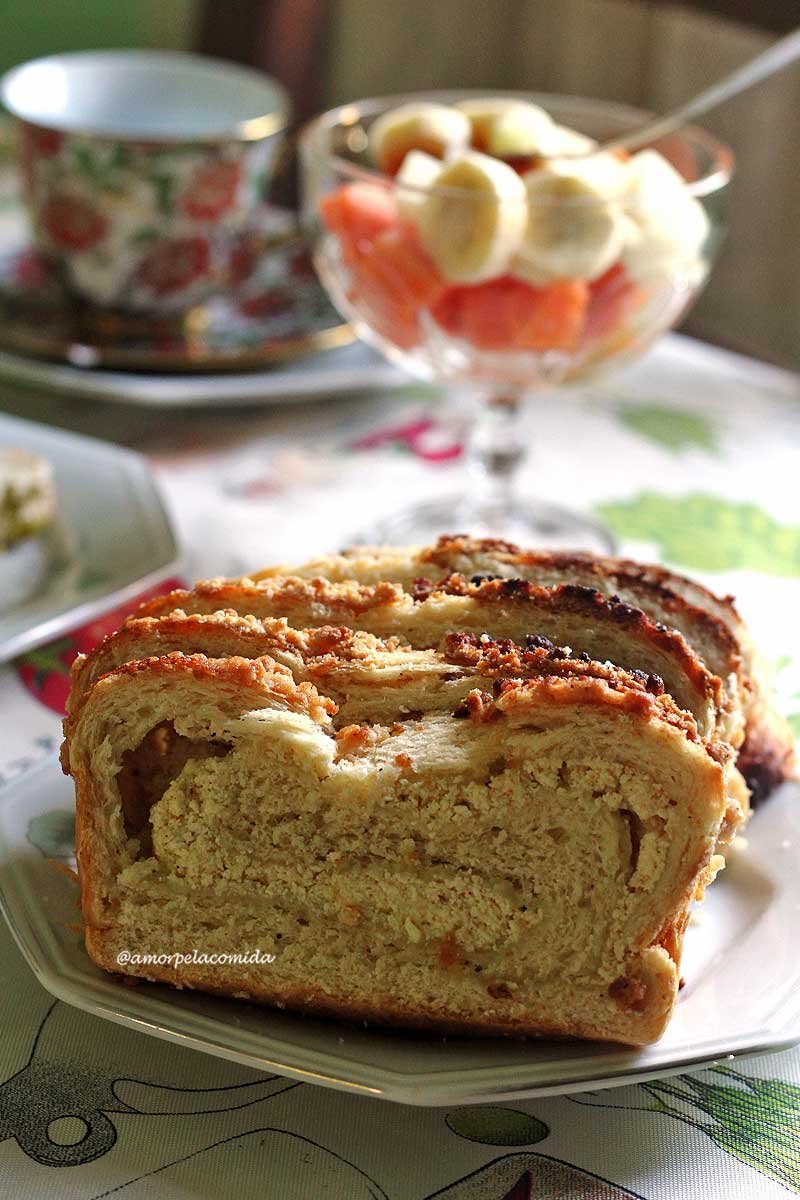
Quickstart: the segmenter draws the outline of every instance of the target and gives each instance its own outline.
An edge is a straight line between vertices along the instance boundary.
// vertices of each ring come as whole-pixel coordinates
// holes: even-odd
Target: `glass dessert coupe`
[[[419,378],[458,386],[478,399],[470,441],[468,485],[464,495],[418,505],[387,519],[359,539],[373,542],[426,543],[445,530],[510,539],[524,544],[609,550],[613,539],[590,517],[544,500],[517,496],[515,481],[529,440],[521,417],[527,400],[554,402],[555,392],[636,358],[679,319],[704,285],[721,240],[720,200],[734,168],[731,152],[700,129],[687,127],[634,154],[594,148],[644,124],[647,114],[613,102],[549,95],[460,91],[364,100],[326,112],[307,126],[301,142],[305,218],[313,237],[315,266],[336,305],[364,340]],[[584,446],[578,423],[564,460],[564,478],[580,471]]]

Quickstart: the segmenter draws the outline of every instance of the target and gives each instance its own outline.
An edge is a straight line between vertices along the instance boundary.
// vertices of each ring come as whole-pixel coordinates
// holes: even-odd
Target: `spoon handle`
[[[655,120],[640,128],[604,144],[603,149],[628,149],[657,139],[717,106],[769,76],[785,68],[800,57],[800,28],[773,43],[769,48],[664,117]]]

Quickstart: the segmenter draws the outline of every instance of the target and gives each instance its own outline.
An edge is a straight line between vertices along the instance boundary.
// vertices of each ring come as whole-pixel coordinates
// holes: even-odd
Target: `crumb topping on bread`
[[[610,600],[642,611],[655,624],[680,633],[711,674],[719,678],[731,704],[741,710],[739,764],[751,788],[754,803],[763,800],[775,786],[795,773],[794,738],[785,720],[776,713],[771,702],[768,676],[731,596],[719,596],[700,583],[660,565],[639,563],[630,559],[543,550],[525,550],[499,539],[446,535],[430,547],[361,547],[290,568],[295,576],[323,575],[332,580],[350,580],[367,583],[381,579],[400,584],[407,592],[420,598],[437,590],[450,576],[461,575],[474,584],[517,577],[542,587],[574,585],[595,590]],[[264,579],[287,573],[286,567],[269,567],[253,578]],[[737,736],[730,727],[722,731],[726,739],[738,745]]]

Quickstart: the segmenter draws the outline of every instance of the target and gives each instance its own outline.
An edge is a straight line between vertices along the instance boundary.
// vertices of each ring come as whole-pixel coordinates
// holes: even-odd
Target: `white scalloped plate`
[[[194,408],[249,404],[280,405],[298,403],[317,397],[407,386],[410,381],[409,376],[361,343],[315,352],[263,371],[230,371],[195,373],[151,373],[107,369],[95,370],[80,366],[31,358],[5,350],[0,350],[0,377],[35,389],[71,397],[157,408]]]
[[[22,447],[47,459],[53,468],[58,501],[58,520],[55,529],[40,539],[42,554],[22,566],[36,575],[32,589],[18,590],[13,601],[0,607],[0,663],[7,660],[130,599],[175,571],[179,550],[150,467],[143,457],[127,449],[0,413],[0,446]],[[5,583],[16,564],[8,563],[0,585]]]
[[[73,789],[54,757],[0,791],[0,904],[19,947],[44,988],[66,1003],[133,1028],[256,1068],[335,1088],[416,1105],[469,1104],[616,1086],[708,1065],[730,1056],[763,1053],[800,1042],[800,876],[796,861],[800,842],[800,788],[788,784],[757,812],[748,830],[748,849],[734,853],[730,864],[710,890],[699,921],[689,926],[683,971],[687,981],[669,1029],[657,1045],[639,1051],[603,1044],[443,1038],[391,1032],[300,1016],[157,985],[124,986],[92,965],[74,928],[76,888],[44,853],[69,857],[69,845],[33,846],[28,833],[49,825],[40,818],[62,811],[65,823],[73,807]],[[142,1054],[150,1052],[143,1036]]]

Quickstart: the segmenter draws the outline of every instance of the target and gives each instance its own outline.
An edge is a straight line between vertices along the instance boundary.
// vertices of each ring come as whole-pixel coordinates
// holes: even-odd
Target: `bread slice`
[[[74,664],[70,703],[70,725],[87,693],[98,679],[126,662],[177,652],[186,654],[201,653],[213,658],[232,656],[255,659],[267,655],[290,669],[295,679],[314,683],[334,699],[339,709],[337,720],[362,719],[361,708],[377,714],[374,719],[389,720],[420,708],[454,709],[471,689],[500,678],[529,678],[539,675],[590,675],[616,685],[642,684],[654,695],[664,694],[665,685],[657,674],[623,670],[608,662],[591,661],[585,653],[574,656],[569,648],[556,646],[543,636],[528,637],[526,645],[467,632],[447,633],[438,642],[438,649],[412,649],[397,638],[381,639],[363,631],[329,626],[295,630],[282,618],[260,619],[226,610],[204,615],[177,610],[163,617],[135,617],[105,639],[89,657],[79,657]]]
[[[657,624],[639,610],[605,597],[595,590],[565,585],[549,588],[518,580],[489,580],[472,584],[459,575],[448,578],[440,587],[417,598],[393,583],[368,584],[277,576],[255,581],[212,580],[198,584],[192,591],[176,591],[146,603],[139,611],[139,617],[167,615],[176,610],[196,615],[210,615],[224,610],[265,620],[283,615],[291,626],[336,625],[361,629],[381,638],[396,638],[417,649],[439,649],[450,632],[461,631],[520,642],[541,637],[598,661],[660,677],[676,703],[694,716],[702,736],[740,745],[744,729],[742,710],[734,684],[730,693],[677,631]]]
[[[562,657],[540,644],[523,653],[514,646],[457,633],[440,648],[410,648],[341,630],[296,631],[268,619],[214,618],[207,624],[177,613],[163,625],[156,655],[125,662],[98,676],[84,662],[67,729],[66,762],[76,783],[78,858],[88,953],[105,969],[318,1013],[452,1031],[590,1037],[643,1045],[660,1037],[676,1000],[682,939],[690,901],[717,869],[717,844],[742,818],[731,807],[726,776],[731,753],[700,738],[695,721],[651,680],[606,665]],[[104,667],[159,640],[158,625],[140,619],[96,654]],[[164,954],[263,953],[274,960],[231,964],[163,961]],[[201,640],[221,656],[165,651],[179,635]],[[363,706],[358,724],[344,721],[326,690]],[[247,657],[230,652],[234,645],[256,647],[270,638],[277,653]],[[162,961],[119,963],[122,949]],[[420,707],[392,721],[412,694]]]
[[[771,705],[767,673],[731,596],[719,597],[697,582],[658,565],[646,565],[627,559],[547,551],[525,551],[506,541],[445,535],[432,547],[391,548],[359,547],[343,555],[327,556],[290,569],[294,575],[307,578],[322,576],[332,581],[352,580],[366,585],[389,580],[414,595],[430,589],[455,573],[468,578],[520,578],[543,588],[567,584],[587,588],[641,610],[654,622],[679,631],[711,672],[720,678],[728,694],[739,699],[746,729],[739,755],[739,766],[749,785],[754,803],[766,797],[774,787],[794,774],[794,739],[787,723]],[[255,581],[287,573],[287,567],[268,568],[253,577]]]

